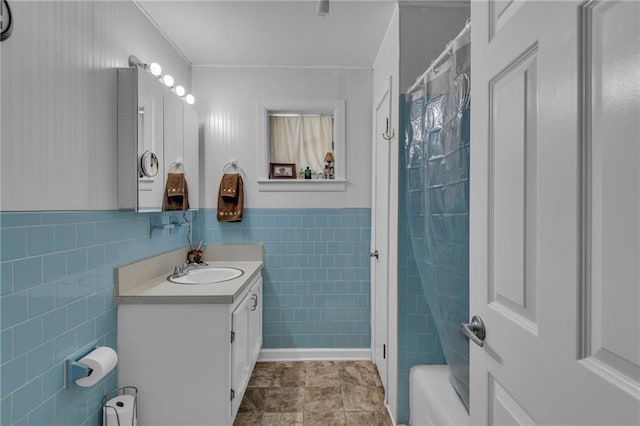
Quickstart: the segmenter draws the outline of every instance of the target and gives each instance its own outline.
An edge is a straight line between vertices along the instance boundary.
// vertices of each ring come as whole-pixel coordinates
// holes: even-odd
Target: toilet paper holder
[[[79,361],[97,348],[97,345],[94,344],[89,346],[82,349],[66,359],[66,386],[68,387],[77,380],[90,375],[93,370],[87,366],[83,364],[79,363]]]

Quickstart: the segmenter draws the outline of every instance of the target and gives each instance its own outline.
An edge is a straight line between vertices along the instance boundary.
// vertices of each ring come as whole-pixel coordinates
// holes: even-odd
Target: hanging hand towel
[[[224,174],[221,180],[218,193],[218,205],[217,218],[219,222],[237,222],[242,220],[243,202],[244,204],[243,193],[243,182],[240,174]]]
[[[237,198],[238,182],[240,175],[236,173],[231,173],[229,174],[224,174],[221,181],[220,186],[220,196],[227,198]]]
[[[168,173],[168,175],[163,200],[162,211],[189,210],[188,193],[188,188],[184,173]]]

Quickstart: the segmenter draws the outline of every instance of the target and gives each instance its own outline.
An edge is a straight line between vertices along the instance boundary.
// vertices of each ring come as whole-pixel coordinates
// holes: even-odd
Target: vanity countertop
[[[260,274],[264,265],[262,259],[262,246],[242,246],[243,255],[234,258],[238,260],[228,260],[233,251],[233,247],[225,247],[226,253],[222,256],[214,256],[215,248],[205,250],[205,259],[213,258],[215,260],[205,260],[209,267],[230,267],[239,269],[245,272],[239,277],[223,282],[208,284],[177,284],[167,280],[172,264],[180,264],[180,260],[185,258],[186,250],[178,250],[118,268],[116,272],[116,304],[230,304],[234,303],[256,276]],[[254,250],[246,249],[249,247],[260,247]],[[261,256],[256,256],[259,250]]]

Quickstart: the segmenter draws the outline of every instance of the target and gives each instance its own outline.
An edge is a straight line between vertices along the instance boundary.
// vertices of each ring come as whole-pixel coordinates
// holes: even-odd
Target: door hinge
[[[386,359],[386,344],[383,344],[383,359]]]
[[[233,331],[231,331],[230,336],[230,341],[232,344],[235,340],[235,332]]]
[[[230,399],[231,401],[235,399],[235,391],[232,389],[231,388],[230,395]]]

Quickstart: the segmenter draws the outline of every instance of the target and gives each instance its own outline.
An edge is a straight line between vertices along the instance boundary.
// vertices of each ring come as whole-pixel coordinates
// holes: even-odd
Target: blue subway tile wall
[[[116,312],[114,304],[114,267],[186,245],[190,227],[184,226],[171,233],[167,230],[150,232],[150,221],[168,223],[173,215],[182,221],[182,214],[125,212],[119,211],[85,211],[81,212],[0,212],[0,236],[2,243],[0,255],[1,288],[0,305],[1,351],[0,372],[1,424],[58,425],[101,425],[101,397],[117,387],[117,375],[115,371],[93,388],[65,387],[64,360],[78,350],[92,343],[116,348]]]
[[[217,222],[215,209],[198,210],[193,229],[193,241],[202,240],[209,244],[238,243],[263,243],[265,248],[263,342],[263,348],[370,348],[370,263],[369,252],[371,225],[369,208],[329,209],[245,209],[242,222],[224,223]]]
[[[409,424],[409,374],[412,366],[422,364],[445,364],[445,359],[435,325],[433,317],[428,305],[420,280],[411,245],[408,239],[403,239],[402,234],[408,230],[401,230],[400,234],[401,238],[399,242],[398,301],[398,411],[397,424]],[[400,228],[407,228],[406,221],[402,221]]]

